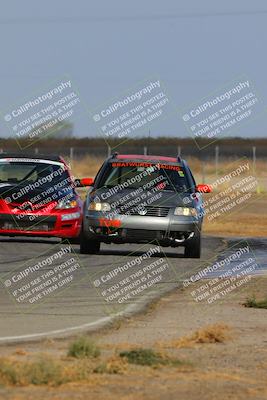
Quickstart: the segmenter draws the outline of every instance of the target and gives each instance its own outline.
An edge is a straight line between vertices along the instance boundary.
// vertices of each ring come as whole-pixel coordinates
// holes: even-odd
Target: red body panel
[[[32,204],[24,200],[23,202],[16,201],[12,202],[8,202],[0,198],[0,235],[11,236],[23,235],[24,236],[56,237],[67,238],[75,238],[79,236],[82,224],[83,202],[74,187],[74,195],[77,202],[77,207],[66,209],[56,209],[57,202],[48,202],[43,205],[38,204],[29,210],[23,209],[23,204],[27,203]],[[73,218],[68,220],[62,220],[62,216],[67,214],[73,214]],[[67,165],[61,157],[60,160],[65,166],[69,176],[71,175]]]
[[[79,197],[77,199],[78,207],[70,209],[57,210],[53,208],[49,211],[47,210],[48,204],[44,207],[44,212],[40,209],[36,211],[26,212],[19,210],[14,204],[7,204],[4,200],[0,200],[0,235],[7,235],[11,236],[15,235],[32,236],[43,236],[50,237],[52,236],[64,238],[74,238],[79,236],[82,222],[82,217],[83,203]],[[62,215],[69,214],[73,214],[75,213],[79,213],[79,218],[62,221]],[[48,229],[42,230],[42,225],[50,225],[46,223],[52,219],[54,219],[53,227]],[[30,220],[30,229],[21,228],[25,219]],[[10,227],[6,227],[4,226],[9,223]],[[9,220],[9,222],[4,222],[5,220]]]

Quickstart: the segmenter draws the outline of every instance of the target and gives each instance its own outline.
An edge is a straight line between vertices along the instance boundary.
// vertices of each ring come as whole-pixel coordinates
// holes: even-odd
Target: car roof
[[[164,161],[166,163],[179,163],[183,160],[180,159],[180,157],[174,158],[176,157],[170,157],[154,155],[126,154],[115,154],[112,156],[112,160],[116,159],[119,160],[132,160],[151,161],[156,162],[160,161]]]
[[[41,159],[53,161],[64,162],[63,158],[61,156],[55,155],[49,155],[28,153],[28,154],[22,153],[24,154],[19,153],[15,153],[3,152],[4,153],[0,153],[0,158],[15,158],[24,159],[22,158],[29,159],[37,159],[35,160]]]

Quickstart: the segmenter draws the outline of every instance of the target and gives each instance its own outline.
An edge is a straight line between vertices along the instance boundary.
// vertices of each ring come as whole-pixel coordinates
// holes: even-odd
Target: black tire
[[[96,254],[99,252],[100,248],[100,242],[95,240],[90,240],[85,237],[83,233],[82,232],[80,239],[80,253],[83,254]]]
[[[184,257],[187,258],[200,258],[201,256],[201,233],[197,230],[195,233],[193,238],[189,240],[187,244],[185,246],[184,253]]]

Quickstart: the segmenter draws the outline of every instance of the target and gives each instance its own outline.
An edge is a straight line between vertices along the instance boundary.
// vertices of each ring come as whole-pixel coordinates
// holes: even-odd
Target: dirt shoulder
[[[146,313],[118,323],[112,328],[93,335],[93,339],[97,342],[102,352],[100,358],[108,365],[118,366],[101,373],[94,373],[88,378],[54,387],[48,386],[29,386],[21,387],[1,386],[0,391],[0,399],[94,399],[154,399],[186,399],[190,400],[209,399],[267,399],[267,384],[266,380],[267,364],[267,309],[246,308],[242,304],[248,296],[255,294],[259,297],[266,296],[267,278],[253,278],[240,292],[232,292],[224,298],[222,302],[210,305],[197,303],[193,300],[189,289],[179,289],[151,306]],[[19,346],[1,346],[0,357],[12,358],[16,362],[33,359],[39,352],[49,354],[64,364],[70,362],[66,355],[70,340],[50,341]],[[120,362],[118,355],[120,351],[138,348],[149,348],[173,358],[181,360],[181,366],[152,366],[130,365]],[[210,325],[218,324],[217,330],[229,327],[221,341],[213,343]],[[204,328],[204,340],[194,340],[191,335],[201,328]],[[100,363],[97,359],[94,364]]]
[[[267,223],[266,206],[267,194],[253,194],[249,200],[250,201],[242,206],[243,207],[233,208],[233,211],[211,221],[206,217],[204,221],[204,234],[227,236],[232,237],[267,237]]]

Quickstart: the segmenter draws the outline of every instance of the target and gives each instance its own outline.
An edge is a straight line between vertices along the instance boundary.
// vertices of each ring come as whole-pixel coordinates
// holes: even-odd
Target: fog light
[[[197,217],[197,210],[195,208],[191,207],[176,207],[174,211],[174,215],[189,216]]]

